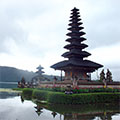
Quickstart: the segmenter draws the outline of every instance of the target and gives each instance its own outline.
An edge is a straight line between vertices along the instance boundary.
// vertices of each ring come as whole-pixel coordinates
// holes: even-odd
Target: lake
[[[41,104],[37,102],[33,103],[33,102],[29,100],[25,100],[20,96],[18,96],[18,93],[0,92],[0,120],[120,120],[120,106],[113,104],[106,104],[90,105],[92,104],[84,105],[74,105],[76,106],[70,105],[47,105]]]
[[[0,82],[0,88],[17,88],[17,84],[19,83],[15,82]]]

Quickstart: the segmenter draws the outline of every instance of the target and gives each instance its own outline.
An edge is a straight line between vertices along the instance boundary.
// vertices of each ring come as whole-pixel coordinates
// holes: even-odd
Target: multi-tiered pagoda
[[[36,73],[40,75],[41,75],[45,72],[41,70],[44,69],[40,64],[36,69],[38,69],[38,71]]]
[[[83,50],[89,45],[84,44],[83,41],[87,40],[82,36],[85,35],[85,32],[81,31],[85,28],[81,26],[83,23],[81,21],[79,13],[79,9],[75,8],[71,10],[72,12],[70,18],[70,24],[67,25],[71,26],[67,29],[70,31],[68,34],[65,35],[69,36],[69,38],[65,40],[70,43],[69,44],[63,47],[69,51],[67,52],[66,52],[62,55],[64,58],[68,58],[68,60],[65,60],[57,63],[51,66],[53,68],[56,70],[63,70],[65,73],[65,80],[73,80],[74,78],[80,81],[84,81],[92,79],[90,77],[90,73],[94,72],[96,70],[101,67],[104,67],[100,64],[96,63],[89,60],[83,59],[85,58],[91,55],[91,54]]]

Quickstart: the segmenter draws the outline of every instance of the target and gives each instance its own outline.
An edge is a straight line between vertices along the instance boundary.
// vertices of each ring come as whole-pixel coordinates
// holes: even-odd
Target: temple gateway
[[[79,13],[79,9],[75,8],[71,10],[72,12],[70,18],[70,23],[67,25],[71,26],[67,29],[71,32],[65,34],[69,37],[65,40],[70,43],[63,47],[68,50],[68,51],[61,55],[65,58],[68,58],[68,60],[65,60],[57,63],[51,66],[51,68],[54,68],[56,70],[60,70],[65,72],[65,76],[64,81],[69,81],[76,80],[80,82],[86,82],[91,80],[91,73],[100,68],[104,66],[102,65],[97,63],[86,59],[85,58],[91,55],[91,54],[84,50],[84,49],[88,47],[89,46],[85,44],[82,42],[86,40],[87,39],[82,36],[85,35],[85,32],[83,32],[84,27],[80,26],[84,23],[81,22],[81,19]]]

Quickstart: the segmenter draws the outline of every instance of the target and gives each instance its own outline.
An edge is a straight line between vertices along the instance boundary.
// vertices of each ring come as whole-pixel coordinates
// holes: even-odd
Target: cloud
[[[117,43],[112,45],[111,45],[99,47],[91,50],[92,55],[91,58],[95,58],[94,59],[102,62],[107,65],[108,64],[109,64],[112,63],[110,64],[114,63],[115,64],[120,63],[119,59],[120,61],[120,56],[118,55],[118,51],[120,51],[120,42]]]
[[[6,1],[1,1],[0,8],[1,9],[0,16],[1,16],[0,23],[0,27],[0,43],[1,41],[0,48],[0,56],[2,65],[11,66],[17,67],[23,69],[35,70],[36,66],[38,66],[38,64],[42,64],[46,66],[48,63],[48,58],[45,56],[48,56],[48,53],[52,55],[53,56],[55,50],[58,54],[61,47],[56,47],[62,43],[61,39],[60,34],[58,38],[58,33],[63,34],[58,31],[57,33],[57,29],[61,28],[61,21],[63,21],[60,10],[56,5],[60,3],[61,2],[47,1],[27,1],[29,0],[23,1],[24,0],[18,1],[13,0],[9,1],[5,0]],[[46,60],[46,63],[42,62]],[[51,65],[49,63],[49,65],[47,68]],[[54,19],[57,18],[59,19]]]
[[[119,50],[120,26],[119,24],[120,16],[119,12],[120,10],[119,6],[120,2],[119,0],[113,1],[115,0],[102,0],[98,1],[94,0],[93,1],[89,0],[65,0],[67,1],[61,0],[5,0],[1,0],[0,3],[0,53],[1,65],[6,65],[35,71],[35,69],[40,63],[45,69],[46,73],[51,74],[56,72],[49,67],[53,64],[62,60],[61,54],[63,54],[65,50],[63,47],[68,43],[64,40],[68,38],[65,34],[69,32],[67,30],[68,26],[68,22],[70,14],[70,10],[75,6],[80,9],[80,12],[83,24],[84,30],[82,30],[86,32],[85,38],[86,36],[87,40],[85,43],[89,45],[88,50],[92,52],[91,59],[97,62],[103,63],[106,67],[114,68],[115,69],[119,68],[119,64],[120,59],[115,53]]]
[[[57,2],[54,5],[54,2],[47,1],[47,3],[46,5],[45,3],[46,1],[42,2],[42,1],[35,0],[37,1],[30,0],[32,1],[25,0],[27,1],[21,0],[17,0],[19,1],[14,0],[8,1],[10,0],[4,0],[6,1],[1,1],[0,8],[1,12],[0,13],[0,35],[1,47],[0,52],[4,52],[9,51],[8,47],[7,49],[5,43],[6,40],[9,44],[10,43],[9,39],[13,39],[19,46],[24,46],[23,42],[24,43],[29,42],[30,33],[31,34],[40,34],[39,37],[43,32],[45,36],[48,31],[48,29],[51,30],[53,29],[52,26],[53,21],[55,25],[56,20],[54,18],[53,14],[55,15],[56,14],[54,10],[56,9],[54,8]],[[59,15],[55,16],[59,18]],[[40,27],[41,29],[39,33],[39,31]],[[52,12],[54,13],[52,14],[51,14]],[[22,26],[23,24],[24,26],[24,27]],[[46,9],[47,7],[47,11]],[[49,22],[48,20],[49,18]],[[45,38],[44,39],[45,41]],[[43,40],[42,41],[43,43]]]
[[[120,33],[120,27],[119,23],[120,17],[119,10],[120,12],[119,6],[120,2],[119,0],[115,0],[117,1],[115,3],[114,0],[105,0],[91,2],[90,0],[86,1],[85,4],[86,8],[85,6],[81,11],[81,15],[83,20],[83,26],[85,27],[86,37],[88,39],[87,44],[88,42],[89,46],[90,49],[106,45],[116,44],[115,43],[119,42],[119,38],[120,36],[119,31]]]
[[[113,79],[116,81],[120,81],[119,73],[120,71],[120,56],[118,54],[120,53],[117,51],[120,51],[120,41],[119,43],[107,46],[105,46],[97,48],[91,50],[91,51],[89,52],[93,54],[88,58],[91,60],[95,61],[104,65],[104,69],[107,70],[105,69],[110,69],[112,71],[113,75]]]

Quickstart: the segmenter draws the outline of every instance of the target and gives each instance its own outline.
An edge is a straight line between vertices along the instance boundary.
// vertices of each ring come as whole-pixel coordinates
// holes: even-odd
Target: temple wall
[[[61,82],[41,82],[38,87],[47,87],[45,88],[49,87],[51,88],[54,87],[65,87],[69,86],[74,87],[74,86],[72,82],[68,82],[65,81]],[[78,82],[77,87],[82,88],[104,88],[104,84],[102,83],[91,82],[87,83],[79,83]],[[115,82],[112,83],[107,85],[108,88],[119,88],[120,90],[120,83],[113,83]]]
[[[86,72],[82,72],[78,70],[71,70],[69,71],[65,71],[65,80],[71,80],[75,79],[82,80],[91,80],[91,77],[89,75],[88,76]]]

